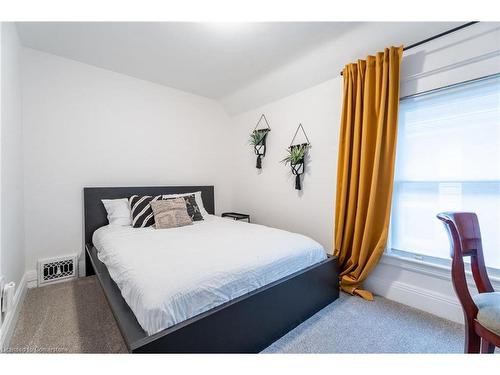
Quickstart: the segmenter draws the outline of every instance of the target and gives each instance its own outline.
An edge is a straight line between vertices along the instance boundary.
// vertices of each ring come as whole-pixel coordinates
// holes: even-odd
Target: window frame
[[[417,250],[405,250],[397,249],[392,247],[393,224],[395,205],[395,198],[398,193],[399,184],[406,183],[443,183],[447,182],[462,183],[487,183],[500,184],[500,180],[482,181],[478,180],[464,181],[414,181],[396,180],[396,175],[394,175],[392,196],[391,203],[391,213],[387,244],[383,256],[393,259],[424,265],[427,267],[443,269],[451,269],[451,258],[445,258],[435,257],[423,254]],[[500,77],[500,72],[482,77],[456,83],[406,96],[400,98],[399,103],[405,100],[411,99],[426,95],[431,94],[461,86],[486,80]],[[500,283],[500,268],[490,267],[486,266],[488,274],[495,282]],[[469,261],[469,257],[465,257],[464,261],[467,273],[471,273]]]

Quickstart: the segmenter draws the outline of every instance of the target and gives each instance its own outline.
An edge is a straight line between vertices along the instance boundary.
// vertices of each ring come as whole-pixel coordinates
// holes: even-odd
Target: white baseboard
[[[450,267],[392,255],[385,254],[373,272],[364,283],[367,289],[379,295],[398,302],[438,316],[443,318],[463,324],[463,312],[452,285]],[[466,271],[470,294],[478,293],[470,271]],[[494,275],[489,277],[495,290],[500,290],[500,279]]]
[[[35,270],[31,270],[26,272],[27,283],[27,287],[30,288],[34,288],[38,287],[38,278],[37,271]]]
[[[85,277],[86,272],[85,265],[85,257],[79,257],[81,258],[78,262],[78,277]]]
[[[28,287],[29,273],[30,272],[26,272],[23,276],[17,288],[14,298],[13,308],[7,312],[0,328],[0,352],[6,351],[9,347],[10,342],[18,319],[21,308],[25,298]],[[35,279],[36,277],[36,271],[35,273]]]
[[[427,289],[399,281],[390,280],[375,276],[371,276],[366,284],[367,288],[376,294],[386,298],[415,308],[433,314],[437,316],[463,324],[463,314],[461,306],[455,298]]]

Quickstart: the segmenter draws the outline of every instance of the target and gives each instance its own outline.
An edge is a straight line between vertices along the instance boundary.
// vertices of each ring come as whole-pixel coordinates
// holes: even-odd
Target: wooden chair
[[[452,282],[457,295],[463,309],[465,321],[465,353],[494,353],[495,346],[500,347],[500,292],[495,292],[488,277],[483,255],[481,238],[478,219],[476,213],[462,212],[444,212],[437,215],[438,219],[444,222],[451,244],[452,272]],[[471,297],[467,284],[463,258],[470,255],[473,278],[479,294]]]

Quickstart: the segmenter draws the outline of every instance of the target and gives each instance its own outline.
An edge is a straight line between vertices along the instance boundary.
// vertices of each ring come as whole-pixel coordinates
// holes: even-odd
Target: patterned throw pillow
[[[204,220],[199,207],[196,201],[195,194],[191,194],[189,195],[182,195],[179,197],[173,197],[163,196],[163,199],[169,200],[179,198],[184,198],[186,202],[187,210],[187,212],[190,217],[192,221],[199,221]]]
[[[184,196],[183,198],[185,199],[187,208],[187,212],[190,217],[193,221],[199,221],[204,220],[199,207],[196,202],[195,196],[193,193],[192,195]]]
[[[132,227],[137,228],[149,227],[155,224],[154,215],[150,203],[162,199],[162,195],[154,196],[142,196],[134,195],[129,198],[129,203],[131,212],[132,222]]]
[[[151,202],[151,207],[154,214],[155,225],[156,229],[172,228],[185,226],[193,223],[187,212],[186,200],[182,198],[173,198],[175,199],[161,200]]]

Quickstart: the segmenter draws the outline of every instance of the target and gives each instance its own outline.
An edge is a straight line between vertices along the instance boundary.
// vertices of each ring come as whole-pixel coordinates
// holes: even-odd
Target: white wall
[[[18,286],[25,272],[24,237],[23,210],[23,141],[21,117],[20,50],[20,46],[16,28],[13,23],[1,23],[1,131],[0,135],[1,141],[1,172],[0,176],[1,186],[0,203],[1,207],[0,246],[0,274],[6,277],[6,281],[14,281]]]
[[[225,210],[230,203],[230,176],[227,172],[230,163],[225,149],[229,129],[229,118],[217,103],[211,100],[63,58],[29,49],[23,51],[24,154],[26,249],[27,270],[34,269],[39,258],[75,253],[81,253],[83,240],[82,187],[89,186],[193,185],[215,184],[217,213]]]
[[[342,80],[338,77],[311,88],[248,112],[234,117],[232,122],[235,129],[233,157],[234,210],[250,213],[254,222],[305,234],[317,240],[330,252],[332,248],[333,228],[333,215],[338,145],[338,136],[341,102]],[[309,159],[306,163],[306,172],[302,179],[303,191],[297,191],[294,187],[294,180],[289,167],[280,162],[286,155],[286,149],[290,143],[299,123],[303,124],[312,146]],[[255,156],[252,149],[248,144],[249,136],[262,113],[266,115],[272,129],[267,138],[267,153],[262,162],[263,167],[260,173],[255,167]],[[300,132],[298,141],[305,140]]]

